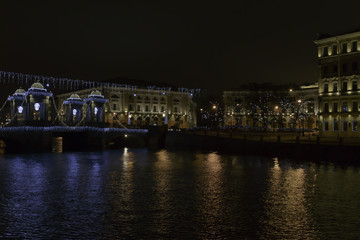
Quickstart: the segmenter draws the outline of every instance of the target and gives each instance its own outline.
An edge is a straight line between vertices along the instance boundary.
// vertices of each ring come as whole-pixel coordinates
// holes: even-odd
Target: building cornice
[[[351,33],[335,36],[334,36],[322,39],[316,40],[313,42],[318,45],[323,45],[333,43],[335,43],[339,41],[351,40],[353,39],[360,38],[360,31],[358,32]]]

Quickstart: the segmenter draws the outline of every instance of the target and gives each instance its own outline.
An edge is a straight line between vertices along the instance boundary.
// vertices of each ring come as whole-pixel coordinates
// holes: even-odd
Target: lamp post
[[[304,117],[303,113],[300,113],[302,105],[302,100],[300,99],[298,100],[299,106],[298,114],[299,122],[299,130],[300,128],[300,121],[302,125],[302,136],[305,136],[304,131]],[[299,118],[302,117],[301,119]]]
[[[277,128],[278,130],[279,126],[279,121],[278,123],[279,119],[277,118],[278,112],[278,106],[275,106],[275,118],[274,116],[275,120],[275,128]],[[274,130],[275,132],[275,129]]]

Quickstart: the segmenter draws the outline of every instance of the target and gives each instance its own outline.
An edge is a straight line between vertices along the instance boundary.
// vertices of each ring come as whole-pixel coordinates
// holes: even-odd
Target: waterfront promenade
[[[197,130],[195,131],[183,131],[183,133],[188,134],[200,135],[215,136],[223,138],[229,138],[246,140],[250,141],[269,142],[293,143],[310,144],[335,145],[339,145],[360,146],[360,138],[338,138],[320,137],[317,132],[305,132],[303,135],[302,132],[265,132],[235,131],[234,132],[221,130],[219,131],[213,130]]]

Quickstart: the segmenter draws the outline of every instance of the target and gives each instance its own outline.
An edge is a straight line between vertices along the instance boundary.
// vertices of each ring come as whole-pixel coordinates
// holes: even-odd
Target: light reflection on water
[[[164,150],[153,152],[143,149],[125,149],[121,151],[111,151],[88,153],[76,153],[17,155],[0,155],[0,237],[37,239],[42,238],[91,238],[112,239],[116,238],[185,239],[355,239],[360,235],[358,228],[359,220],[360,180],[359,167],[301,162],[295,162],[289,159],[271,159],[264,157],[228,155],[215,152],[177,152]]]

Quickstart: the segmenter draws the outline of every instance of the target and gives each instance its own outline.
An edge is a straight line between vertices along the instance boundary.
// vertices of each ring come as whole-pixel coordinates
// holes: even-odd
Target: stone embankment
[[[357,155],[360,151],[360,139],[340,139],[320,138],[317,134],[311,133],[284,133],[268,132],[266,133],[252,132],[206,131],[196,131],[168,132],[166,140],[166,147],[173,148],[200,149],[205,150],[222,151],[234,153],[240,153],[268,155],[274,157],[279,156],[305,159],[320,160],[334,160],[338,159],[342,161],[357,161]]]

